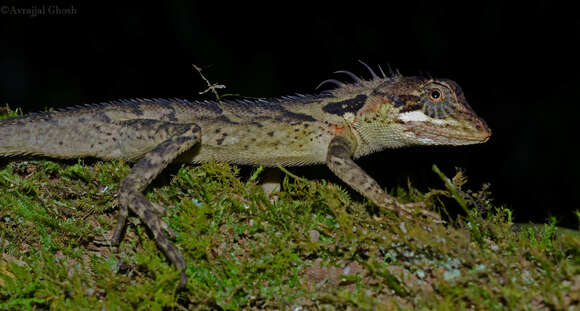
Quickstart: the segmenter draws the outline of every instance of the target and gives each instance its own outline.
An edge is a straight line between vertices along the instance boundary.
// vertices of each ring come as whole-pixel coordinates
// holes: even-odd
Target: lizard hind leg
[[[146,199],[142,192],[161,171],[179,155],[201,141],[201,128],[194,124],[177,124],[159,121],[158,125],[166,130],[170,128],[172,135],[156,146],[135,163],[130,172],[121,183],[119,201],[121,206],[117,225],[113,234],[112,243],[119,242],[128,214],[129,209],[140,218],[151,232],[158,247],[176,268],[181,271],[180,288],[185,285],[187,278],[185,272],[186,265],[182,255],[175,245],[171,243],[168,236],[174,236],[173,232],[160,216],[163,209]],[[142,121],[150,123],[151,119]]]

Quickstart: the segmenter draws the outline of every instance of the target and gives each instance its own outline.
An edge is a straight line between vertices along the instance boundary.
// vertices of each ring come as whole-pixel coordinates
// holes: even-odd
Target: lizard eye
[[[449,101],[450,97],[446,95],[445,91],[438,87],[432,87],[425,92],[422,98],[423,108],[424,113],[429,116],[433,118],[444,118],[450,114],[455,108],[453,104]]]
[[[442,95],[441,93],[438,89],[434,89],[430,91],[429,97],[430,99],[435,102],[440,101],[442,99]]]

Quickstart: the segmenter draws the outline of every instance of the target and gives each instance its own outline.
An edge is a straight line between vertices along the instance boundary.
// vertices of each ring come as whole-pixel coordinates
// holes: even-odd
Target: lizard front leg
[[[124,128],[130,127],[129,131],[146,125],[150,129],[152,125],[159,131],[166,133],[173,133],[167,139],[159,144],[137,161],[129,173],[121,183],[119,200],[121,205],[117,224],[112,239],[112,244],[118,244],[127,218],[129,209],[133,212],[142,220],[152,233],[157,245],[177,269],[181,271],[180,288],[185,285],[187,278],[185,272],[186,265],[182,255],[175,245],[170,242],[167,233],[173,236],[173,232],[159,215],[164,212],[163,208],[147,200],[142,192],[159,173],[180,154],[191,148],[200,141],[201,133],[200,127],[194,124],[177,124],[159,121],[145,120],[133,120],[126,123]]]
[[[393,197],[384,192],[378,183],[356,164],[352,159],[356,146],[356,142],[350,131],[346,130],[344,132],[334,137],[331,141],[328,148],[326,163],[330,170],[342,180],[354,189],[378,206],[393,211],[399,215],[402,211],[408,216],[412,214],[412,209],[416,207],[423,207],[422,204],[413,203],[407,204],[400,203]],[[420,213],[426,216],[440,219],[439,215],[421,208]]]

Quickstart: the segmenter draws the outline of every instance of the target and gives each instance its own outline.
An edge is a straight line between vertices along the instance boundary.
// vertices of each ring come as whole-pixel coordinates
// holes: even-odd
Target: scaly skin
[[[115,245],[119,243],[129,210],[135,213],[151,231],[158,246],[181,273],[181,287],[186,283],[185,262],[179,251],[169,240],[173,233],[160,217],[164,209],[146,199],[141,192],[172,160],[198,163],[213,160],[241,164],[271,166],[292,166],[325,163],[339,178],[380,207],[408,215],[417,204],[401,204],[384,192],[380,186],[355,163],[353,159],[385,149],[414,145],[459,145],[481,143],[488,140],[491,133],[485,122],[476,115],[467,103],[459,86],[454,81],[401,76],[379,77],[369,68],[373,78],[367,81],[344,71],[355,79],[354,83],[344,84],[334,80],[324,81],[339,84],[338,88],[315,95],[301,95],[254,101],[241,100],[218,103],[207,101],[190,101],[179,99],[137,99],[71,108],[54,112],[36,114],[0,121],[0,156],[37,155],[59,158],[97,157],[105,160],[124,159],[137,161],[121,185],[119,218],[112,240]],[[418,210],[424,215],[439,217],[425,210]]]

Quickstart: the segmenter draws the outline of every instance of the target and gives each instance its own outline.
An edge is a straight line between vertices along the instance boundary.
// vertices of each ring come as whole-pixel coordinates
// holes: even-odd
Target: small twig
[[[208,86],[204,91],[198,92],[201,95],[206,93],[210,91],[214,94],[220,106],[222,105],[222,103],[219,95],[217,91],[217,89],[225,89],[226,87],[225,85],[221,84],[212,84],[202,73],[202,68],[192,63],[192,67],[200,74],[201,78],[205,81]]]

